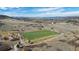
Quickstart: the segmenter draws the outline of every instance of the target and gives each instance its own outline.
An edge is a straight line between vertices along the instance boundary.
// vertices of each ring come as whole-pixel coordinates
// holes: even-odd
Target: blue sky
[[[62,16],[79,16],[79,7],[0,7],[0,14],[3,15],[15,16],[20,17],[49,17]]]

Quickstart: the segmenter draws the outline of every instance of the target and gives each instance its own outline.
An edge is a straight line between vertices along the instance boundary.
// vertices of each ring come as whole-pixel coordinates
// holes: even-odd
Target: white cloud
[[[31,12],[38,12],[36,14],[32,13],[29,13],[29,14],[25,12],[28,12],[28,10],[26,11],[27,10],[21,11],[20,9],[20,12],[23,12],[25,14],[16,13],[15,11],[13,12],[4,12],[4,14],[12,16],[17,16],[30,17],[49,17],[62,16],[79,16],[79,11],[70,11],[62,12],[66,10],[65,9],[60,7],[56,8],[55,7],[51,8],[43,8],[33,9],[33,11]],[[7,10],[9,8],[5,7],[1,7],[0,9]],[[19,13],[19,7],[18,9],[17,7],[18,11]],[[40,13],[39,14],[39,12],[40,12]]]
[[[75,11],[71,12],[67,12],[55,13],[50,12],[52,13],[46,13],[34,14],[36,15],[33,14],[28,14],[30,15],[27,14],[23,16],[34,17],[49,17],[62,16],[79,16],[79,11]]]
[[[79,16],[79,11],[73,11],[71,12],[67,12],[55,13],[50,13],[44,14],[42,15],[53,16]]]
[[[70,12],[65,12],[60,14],[64,14],[61,16],[79,16],[79,11],[74,11]]]
[[[19,9],[19,7],[0,7],[1,10],[6,10],[13,9],[14,8]]]
[[[0,7],[0,9],[5,10],[9,9],[7,8],[9,7]]]
[[[15,16],[21,17],[19,16],[28,17],[49,17],[62,16],[79,16],[79,11],[75,11],[73,12],[65,12],[61,13],[63,12],[59,13],[52,13],[54,12],[46,13],[42,13],[38,14],[40,13],[36,14],[14,14],[16,13],[12,14],[11,13],[9,14],[8,12],[8,15]]]
[[[61,7],[49,7],[47,8],[41,8],[33,10],[34,11],[39,12],[43,12],[54,11],[61,9]]]

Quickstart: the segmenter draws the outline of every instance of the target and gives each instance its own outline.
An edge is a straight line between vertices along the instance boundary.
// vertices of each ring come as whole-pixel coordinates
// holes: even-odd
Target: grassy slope
[[[44,37],[46,36],[55,35],[58,33],[46,30],[42,30],[40,31],[30,32],[26,32],[24,33],[24,37],[25,39],[32,40]]]

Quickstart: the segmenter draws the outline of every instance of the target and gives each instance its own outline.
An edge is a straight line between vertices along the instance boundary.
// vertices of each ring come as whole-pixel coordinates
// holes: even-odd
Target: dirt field
[[[14,33],[18,32],[22,35],[24,34],[22,33],[26,32],[25,35],[27,39],[29,37],[31,39],[39,39],[35,37],[41,37],[39,41],[39,42],[34,43],[30,44],[30,43],[24,41],[25,39],[24,37],[23,39],[23,35],[22,37],[20,40],[16,41],[5,41],[8,42],[11,44],[14,44],[12,45],[16,48],[14,49],[11,50],[17,50],[16,47],[17,42],[21,41],[21,43],[22,41],[25,48],[22,48],[22,50],[24,50],[29,51],[27,50],[28,48],[31,49],[33,51],[74,51],[74,50],[78,51],[79,50],[79,46],[77,42],[76,44],[76,40],[78,43],[79,35],[79,26],[69,23],[64,23],[66,22],[60,23],[58,23],[52,24],[52,22],[50,23],[45,23],[41,22],[43,23],[38,23],[30,21],[31,22],[25,21],[27,22],[22,21],[17,21],[11,20],[7,21],[1,21],[0,30],[0,34],[5,35],[3,36],[8,36],[9,33]],[[45,33],[43,32],[39,33],[39,32],[36,34],[32,32],[35,31],[40,31],[41,30],[46,30],[50,31],[48,34],[48,32],[44,35],[43,34]],[[56,32],[60,34],[53,36],[52,35],[48,36],[46,35],[53,34],[52,32]],[[28,37],[26,36],[27,34],[26,35],[27,31],[29,35]],[[40,35],[42,35],[45,36],[47,37],[42,38],[42,36]],[[30,33],[32,34],[29,34]]]

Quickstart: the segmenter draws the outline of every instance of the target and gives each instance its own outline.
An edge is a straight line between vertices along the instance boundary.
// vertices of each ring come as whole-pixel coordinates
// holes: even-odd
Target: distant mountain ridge
[[[0,19],[4,19],[11,18],[10,16],[4,15],[0,15]]]
[[[79,16],[72,16],[60,17],[15,17],[4,15],[0,15],[0,20],[3,19],[9,19],[22,20],[26,21],[29,20],[27,21],[32,20],[79,20]]]

